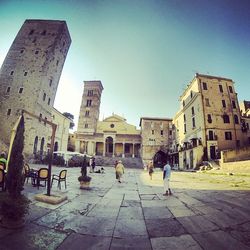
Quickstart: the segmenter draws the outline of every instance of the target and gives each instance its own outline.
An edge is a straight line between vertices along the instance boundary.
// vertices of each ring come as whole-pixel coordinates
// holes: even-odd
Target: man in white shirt
[[[164,187],[164,191],[165,193],[163,195],[167,196],[172,194],[170,189],[169,184],[171,173],[171,167],[169,163],[170,162],[167,162],[163,169],[163,177]]]

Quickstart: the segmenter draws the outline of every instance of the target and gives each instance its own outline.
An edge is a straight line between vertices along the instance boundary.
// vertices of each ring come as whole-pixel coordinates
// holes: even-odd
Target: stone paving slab
[[[87,213],[88,218],[89,217],[97,217],[112,218],[116,218],[118,215],[120,207],[116,206],[115,207],[111,206],[108,206],[97,204]]]
[[[183,225],[183,226],[189,234],[193,234],[197,233],[208,232],[216,230],[220,230],[218,229],[220,228],[213,223],[206,219],[202,216],[190,216],[186,217],[180,217],[176,219]]]
[[[142,208],[140,207],[121,207],[119,212],[118,219],[129,219],[127,220],[136,219],[143,220],[144,216],[143,218]]]
[[[121,219],[117,218],[119,219],[117,220],[114,232],[114,237],[123,238],[129,238],[135,236],[141,236],[148,237],[148,234],[146,228],[145,222],[144,220],[132,219]]]
[[[132,237],[128,238],[113,238],[111,245],[110,250],[126,249],[131,250],[152,250],[151,245],[149,238],[141,237]]]
[[[153,219],[145,220],[149,236],[152,237],[165,237],[178,236],[184,234],[186,234],[186,231],[179,221],[174,218],[171,218],[167,219]]]
[[[173,215],[167,207],[144,207],[143,210],[144,217],[146,220],[149,219],[165,219],[173,217]]]
[[[15,230],[11,233],[2,238],[1,239],[0,248],[4,250],[19,250],[23,249],[34,250],[42,250],[40,249],[49,250],[56,249],[60,244],[67,236],[67,234],[62,232],[56,231],[52,229],[48,229],[48,228],[36,225],[31,223],[30,225],[23,228],[24,229]]]
[[[202,250],[202,249],[196,241],[189,235],[179,235],[181,236],[167,237],[151,238],[152,248],[154,250],[164,250],[168,249],[173,250],[182,250],[186,249],[191,250]]]
[[[88,250],[105,250],[109,249],[111,242],[111,237],[94,236],[88,235],[83,235],[75,233],[72,233],[71,235],[66,238],[63,242],[57,249],[58,250],[77,250],[81,249]]]
[[[175,206],[171,206],[169,207],[168,205],[168,208],[170,211],[174,216],[174,217],[178,217],[193,216],[196,214],[190,209],[184,205],[181,206],[179,206],[173,207]]]
[[[217,250],[225,249],[230,250],[234,250],[238,249],[243,250],[249,250],[250,248],[243,244],[239,241],[235,239],[226,232],[219,230],[220,231],[215,231],[207,233],[195,234],[191,236],[200,244],[203,249],[208,250],[212,250],[210,249]]]

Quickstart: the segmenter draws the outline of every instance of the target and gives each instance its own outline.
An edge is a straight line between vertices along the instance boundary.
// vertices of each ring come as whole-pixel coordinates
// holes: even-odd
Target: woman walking
[[[115,168],[116,172],[116,175],[119,183],[121,183],[121,178],[124,173],[124,164],[123,166],[122,161],[119,160],[118,163]]]
[[[154,168],[153,161],[150,161],[148,165],[148,171],[150,178],[151,181],[152,179],[152,175],[154,171],[153,168]]]

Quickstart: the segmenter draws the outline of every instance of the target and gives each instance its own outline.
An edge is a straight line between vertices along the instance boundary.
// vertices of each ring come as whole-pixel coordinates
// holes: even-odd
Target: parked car
[[[65,151],[55,151],[53,155],[62,156],[65,161],[65,165],[70,167],[72,166],[76,166],[80,164],[83,159],[84,156],[88,157],[87,158],[88,163],[90,161],[88,160],[92,157],[91,156],[77,152]]]

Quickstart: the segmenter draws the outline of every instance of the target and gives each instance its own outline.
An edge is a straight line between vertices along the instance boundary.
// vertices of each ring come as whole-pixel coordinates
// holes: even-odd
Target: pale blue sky
[[[55,102],[55,106],[59,111],[72,113],[75,117],[76,124],[78,119],[84,80],[101,80],[104,87],[101,103],[101,119],[114,113],[124,116],[128,122],[138,127],[140,117],[147,116],[172,118],[179,108],[178,99],[186,85],[191,81],[196,72],[231,78],[235,81],[235,85],[239,100],[250,100],[249,90],[250,74],[250,2],[246,0],[235,1],[227,0],[174,0],[100,0],[78,1],[74,0],[48,1],[24,1],[0,0],[0,25],[1,29],[0,50],[0,61],[2,62],[17,33],[25,19],[54,19],[66,21],[72,38],[72,43],[64,67]]]

